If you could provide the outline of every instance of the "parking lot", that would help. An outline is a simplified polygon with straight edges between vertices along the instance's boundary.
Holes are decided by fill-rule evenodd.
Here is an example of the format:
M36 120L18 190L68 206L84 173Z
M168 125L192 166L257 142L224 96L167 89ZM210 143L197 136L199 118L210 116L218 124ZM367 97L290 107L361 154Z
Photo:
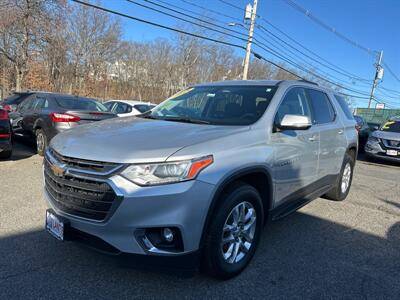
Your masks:
M218 281L200 274L188 278L171 272L149 271L117 264L115 259L96 253L73 243L60 243L43 231L45 205L41 189L41 158L27 145L17 144L12 160L0 162L0 299L31 298L51 298L60 297L66 299L88 298L103 299L136 298L204 298L219 297L242 298L246 297L285 298L341 298L356 299L373 298L400 299L400 165L372 163L359 160L356 167L352 190L345 202L334 202L318 199L285 219L267 225L255 258L243 273L230 281Z

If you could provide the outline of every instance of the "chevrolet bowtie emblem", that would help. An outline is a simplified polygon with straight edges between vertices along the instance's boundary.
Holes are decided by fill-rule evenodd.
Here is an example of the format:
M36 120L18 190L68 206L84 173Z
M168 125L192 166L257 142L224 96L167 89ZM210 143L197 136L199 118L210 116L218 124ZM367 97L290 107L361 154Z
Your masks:
M54 175L58 177L62 177L65 173L65 169L61 166L56 164L51 164L50 167L53 172Z

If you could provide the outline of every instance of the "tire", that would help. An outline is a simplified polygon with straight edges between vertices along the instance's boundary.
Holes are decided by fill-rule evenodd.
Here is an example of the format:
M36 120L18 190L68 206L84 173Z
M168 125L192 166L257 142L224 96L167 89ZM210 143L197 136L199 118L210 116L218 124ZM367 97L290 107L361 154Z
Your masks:
M6 150L8 151L4 151L0 152L0 159L7 159L11 157L12 155L12 150Z
M345 200L350 190L352 181L355 162L355 159L350 154L346 153L343 162L340 174L338 177L335 187L322 197L335 201L341 201ZM350 175L349 173L350 170Z
M48 145L48 140L46 135L42 129L38 129L35 131L36 141L37 152L40 156L44 156L45 151Z
M259 194L255 188L246 184L237 184L221 196L223 200L217 208L212 216L212 221L208 229L202 258L202 267L205 272L214 277L221 279L228 279L237 275L242 272L251 260L256 250L260 238L260 234L264 220L262 200ZM244 222L239 222L235 228L235 216L244 208L246 218ZM230 241L222 245L222 238ZM238 249L236 257L234 254L236 249ZM230 229L224 231L223 228Z

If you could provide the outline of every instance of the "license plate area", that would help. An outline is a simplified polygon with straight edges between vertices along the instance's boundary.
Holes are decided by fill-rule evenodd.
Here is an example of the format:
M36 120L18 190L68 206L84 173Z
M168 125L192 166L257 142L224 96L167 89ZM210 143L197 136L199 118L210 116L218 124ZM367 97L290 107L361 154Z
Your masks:
M65 239L65 230L68 225L68 221L61 217L55 214L53 210L50 209L46 211L46 217L45 228L47 232L48 232L54 237L59 240L64 241Z
M395 150L387 150L386 153L387 155L392 156L398 156L399 155L399 151Z

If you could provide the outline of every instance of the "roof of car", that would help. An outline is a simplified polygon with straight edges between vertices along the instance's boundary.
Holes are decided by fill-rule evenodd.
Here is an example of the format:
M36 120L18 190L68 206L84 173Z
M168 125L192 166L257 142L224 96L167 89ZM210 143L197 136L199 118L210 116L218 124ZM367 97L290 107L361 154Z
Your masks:
M29 90L27 91L13 92L13 94L42 94L58 96L71 97L82 98L96 100L92 98L75 95L64 93L60 93L44 91L29 91Z
M202 86L274 86L282 84L280 83L297 84L302 83L310 85L318 86L318 84L310 81L304 80L228 80L224 81L221 81L205 83L204 83L193 85L197 87Z
M103 103L112 102L120 102L132 105L140 104L149 105L156 105L150 102L146 102L134 100L124 100L110 99Z

